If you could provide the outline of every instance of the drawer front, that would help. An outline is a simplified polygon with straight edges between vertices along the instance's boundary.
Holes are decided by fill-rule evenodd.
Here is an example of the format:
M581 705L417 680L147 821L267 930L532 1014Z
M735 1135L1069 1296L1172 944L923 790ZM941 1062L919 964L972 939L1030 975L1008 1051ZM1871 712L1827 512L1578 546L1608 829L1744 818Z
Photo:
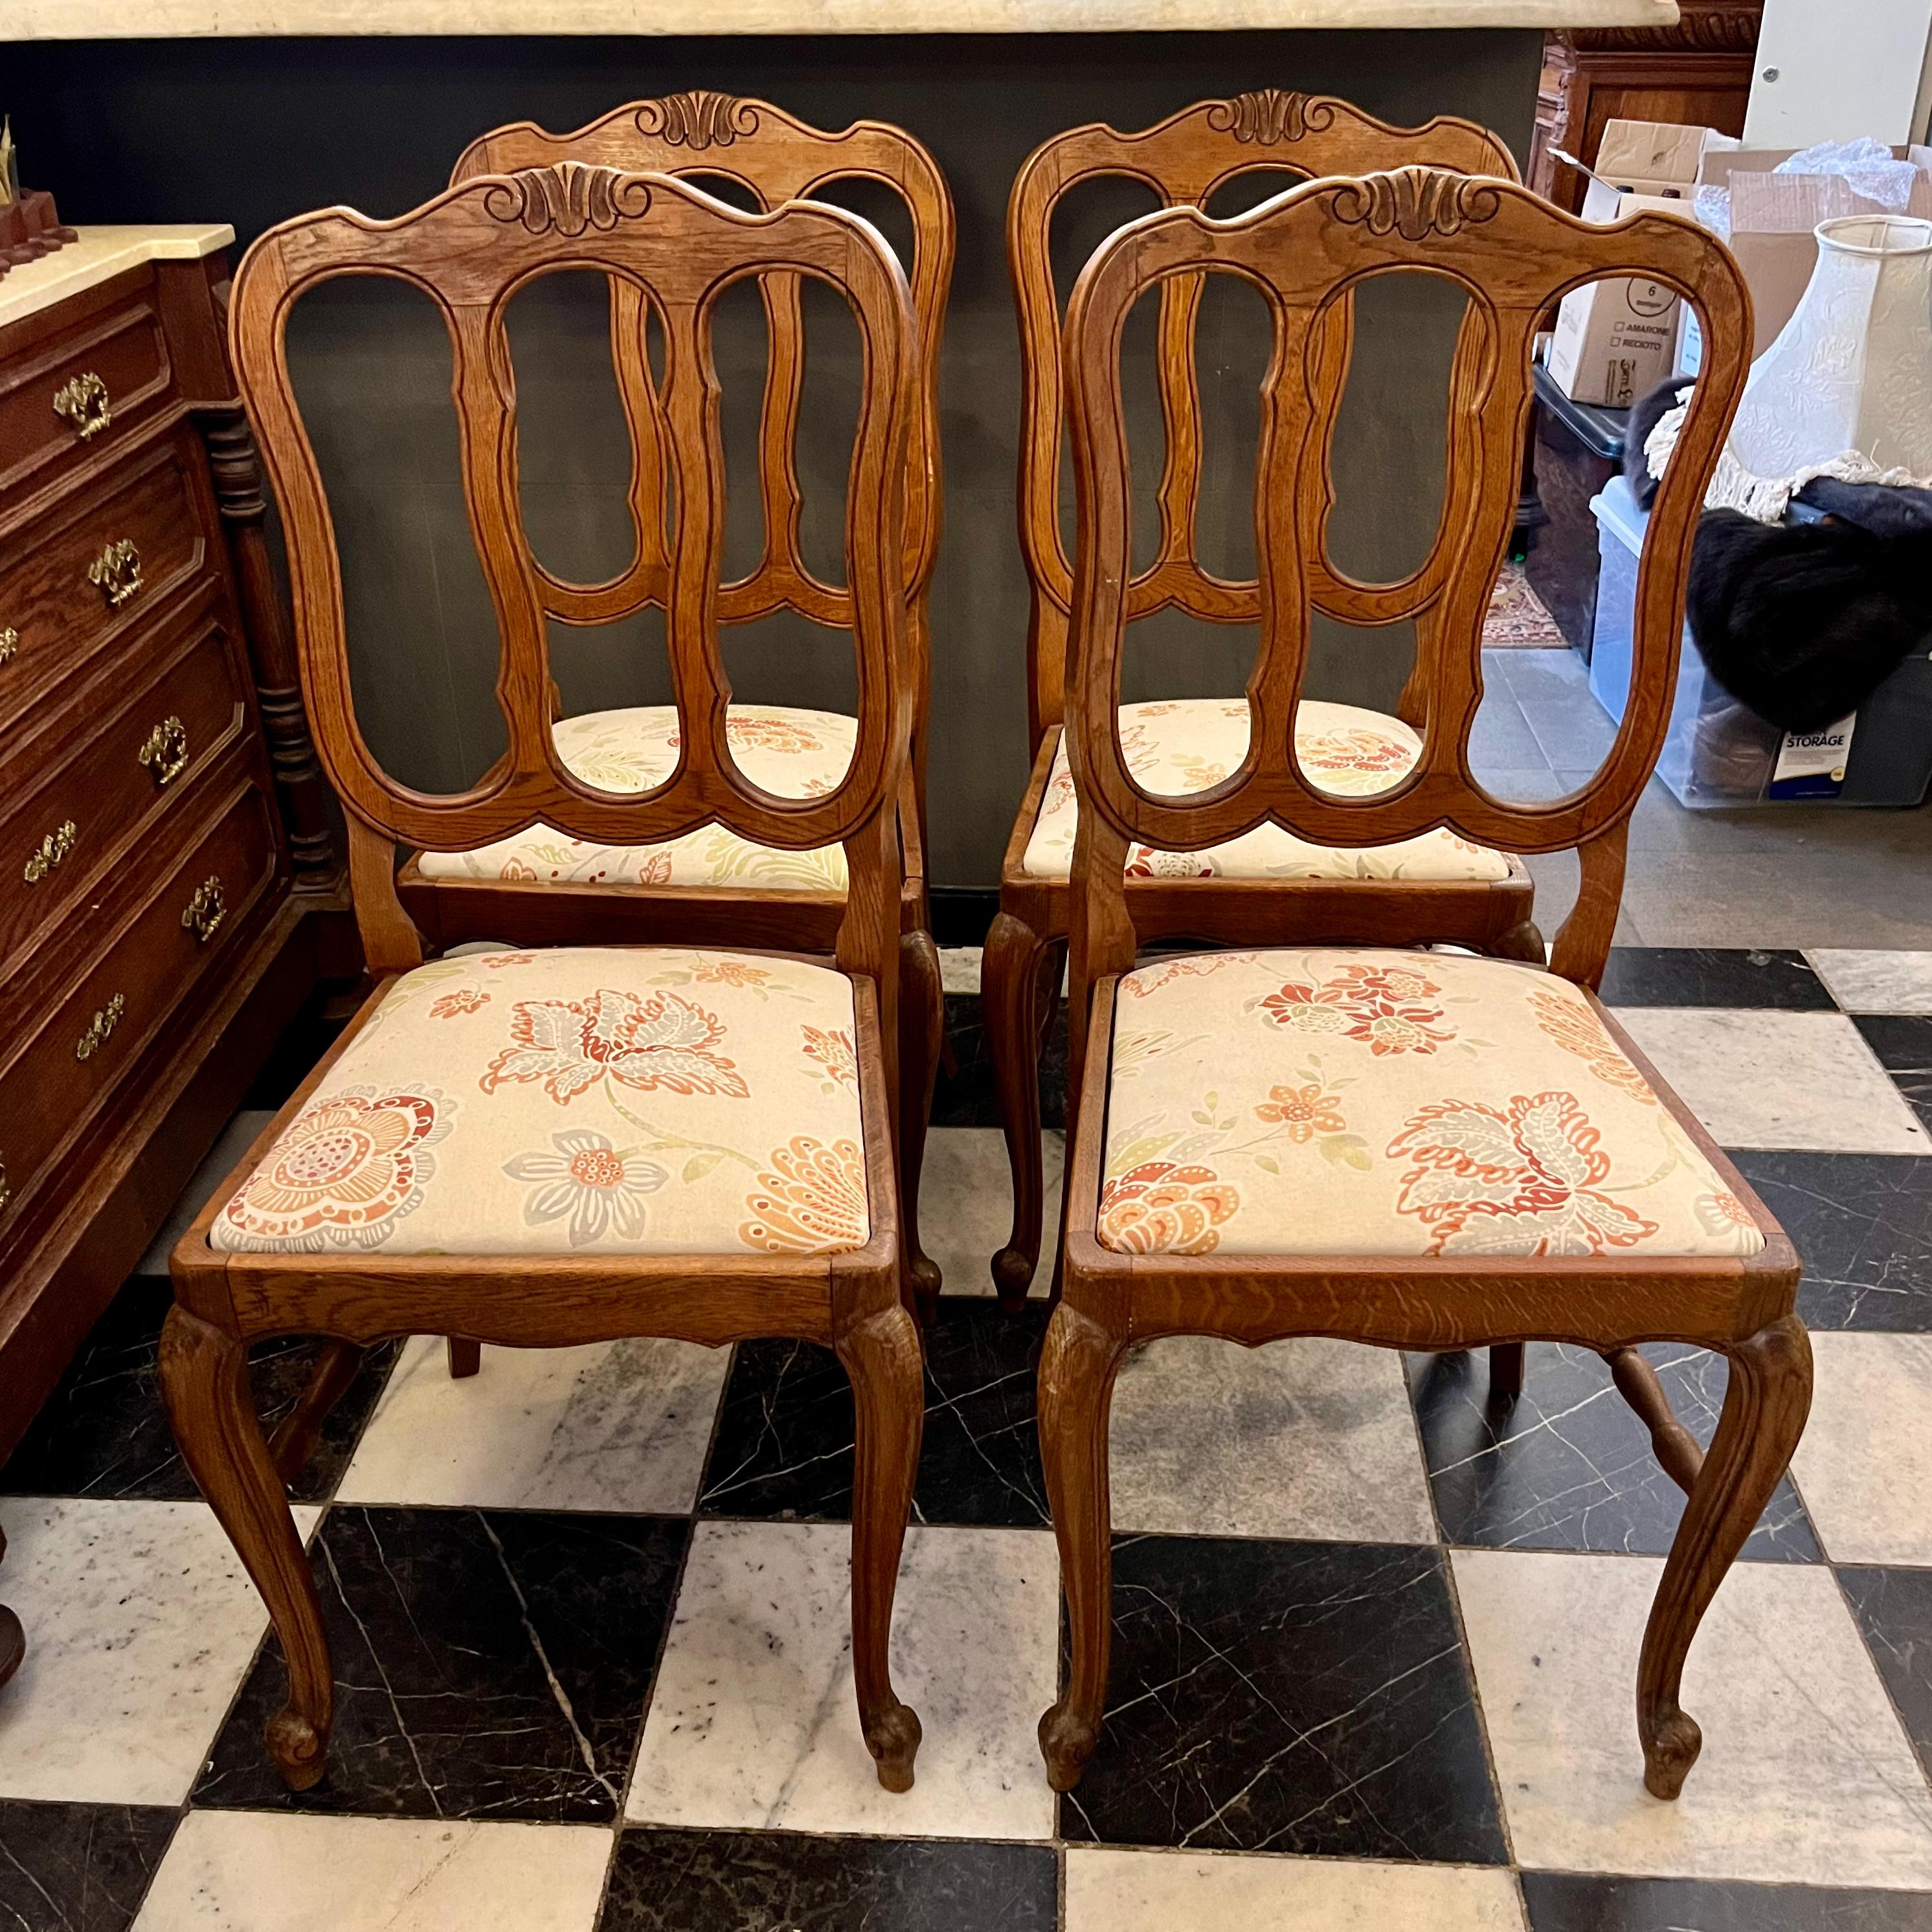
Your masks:
M244 782L231 793L207 833L150 892L105 951L59 997L42 1002L47 1016L0 1077L0 1160L9 1201L0 1208L0 1240L36 1184L58 1185L57 1156L155 1034L274 879L277 860L268 801L260 784ZM38 1016L26 1016L22 1031Z
M131 290L111 296L44 340L6 358L0 366L0 494L44 485L118 442L152 415L156 402L168 395L174 380L151 270Z
M113 478L0 540L0 734L27 716L62 683L83 675L99 651L121 640L177 586L203 572L208 561L196 449L190 433L161 445Z
M193 790L197 776L242 729L246 713L234 644L219 609L169 643L172 662L142 694L121 707L34 788L0 775L0 971L13 966L20 952L68 910L118 849L148 837L153 821Z

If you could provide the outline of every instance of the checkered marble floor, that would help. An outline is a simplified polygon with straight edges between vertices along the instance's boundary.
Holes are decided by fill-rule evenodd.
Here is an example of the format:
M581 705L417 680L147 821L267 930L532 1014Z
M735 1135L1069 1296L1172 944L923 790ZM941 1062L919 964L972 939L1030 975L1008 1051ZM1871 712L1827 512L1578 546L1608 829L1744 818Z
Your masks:
M896 1613L898 1684L926 1726L914 1792L880 1791L854 1720L845 1627L852 1405L829 1356L784 1342L718 1353L661 1342L485 1356L480 1378L453 1384L430 1341L376 1350L297 1488L336 1659L339 1715L326 1781L297 1798L281 1790L259 1742L283 1672L258 1601L174 1452L155 1397L154 1340L168 1296L158 1242L0 1478L1 1592L26 1621L29 1659L0 1700L0 1924L69 1932L232 1927L252 1932L616 1932L866 1928L868 1932L1169 1932L1424 1927L1433 1932L1892 1932L1932 1918L1932 953L1626 951L1616 956L1605 994L1784 1220L1808 1264L1800 1310L1815 1330L1817 1402L1796 1462L1708 1618L1686 1676L1706 1748L1679 1804L1644 1795L1631 1707L1640 1629L1679 1507L1593 1355L1536 1346L1520 1401L1492 1402L1482 1356L1403 1358L1332 1342L1156 1344L1130 1361L1114 1411L1117 1640L1106 1734L1078 1791L1055 1801L1033 1736L1060 1670L1056 1565L1033 1430L1031 1366L1045 1309L1007 1320L985 1293L1007 1198L970 952L946 960L957 1070L940 1093L925 1215L950 1290L928 1346L926 1441ZM1691 1350L1652 1351L1682 1414L1707 1439L1722 1395L1721 1366ZM306 1350L264 1351L256 1394L271 1412L293 1400ZM320 1043L295 1038L252 1102L272 1108ZM211 1161L184 1214L265 1116L251 1108ZM1053 1119L1064 1059L1045 1066Z

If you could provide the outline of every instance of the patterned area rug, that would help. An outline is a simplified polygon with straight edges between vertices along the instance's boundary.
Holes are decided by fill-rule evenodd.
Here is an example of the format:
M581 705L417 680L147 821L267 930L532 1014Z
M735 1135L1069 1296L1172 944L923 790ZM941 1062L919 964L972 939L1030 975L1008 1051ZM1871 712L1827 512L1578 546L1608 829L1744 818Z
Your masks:
M1552 616L1528 584L1520 564L1513 560L1506 562L1494 591L1484 628L1484 643L1489 648L1545 648L1562 646L1566 642Z

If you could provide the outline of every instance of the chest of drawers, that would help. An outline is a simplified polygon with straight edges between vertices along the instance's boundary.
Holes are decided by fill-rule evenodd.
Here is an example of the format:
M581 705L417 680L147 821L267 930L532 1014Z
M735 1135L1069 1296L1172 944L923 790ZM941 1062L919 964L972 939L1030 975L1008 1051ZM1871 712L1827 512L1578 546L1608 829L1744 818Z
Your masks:
M260 478L223 349L226 229L83 230L80 240L0 282L0 1455L10 1448L87 1330L147 1244L317 974L308 912L335 904L339 871L297 689L291 640L268 551Z

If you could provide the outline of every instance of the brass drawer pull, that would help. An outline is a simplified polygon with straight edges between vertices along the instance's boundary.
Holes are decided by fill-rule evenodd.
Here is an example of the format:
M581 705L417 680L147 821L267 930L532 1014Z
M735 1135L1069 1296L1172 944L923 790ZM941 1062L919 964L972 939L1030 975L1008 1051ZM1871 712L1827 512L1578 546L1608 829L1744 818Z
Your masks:
M102 591L110 608L118 608L144 588L141 561L137 548L130 538L123 538L110 542L88 567L88 580Z
M17 630L12 627L0 628L0 665L12 660L18 649L19 635Z
M112 995L104 1007L97 1011L76 1043L74 1052L76 1060L82 1062L90 1058L104 1045L122 1017L125 1007L124 995L118 992Z
M36 884L63 862L73 850L78 837L75 822L70 820L64 822L57 830L44 836L37 850L29 856L25 865L23 874L26 883Z
M151 772L158 788L165 788L184 770L190 758L189 739L182 719L172 714L154 728L136 754L138 762Z
M182 927L192 931L198 944L205 944L215 934L225 919L226 910L221 881L218 875L211 875L196 891L181 917Z
M57 392L52 400L53 412L70 422L84 442L108 427L112 418L110 393L105 383L97 374L89 371L71 379Z

